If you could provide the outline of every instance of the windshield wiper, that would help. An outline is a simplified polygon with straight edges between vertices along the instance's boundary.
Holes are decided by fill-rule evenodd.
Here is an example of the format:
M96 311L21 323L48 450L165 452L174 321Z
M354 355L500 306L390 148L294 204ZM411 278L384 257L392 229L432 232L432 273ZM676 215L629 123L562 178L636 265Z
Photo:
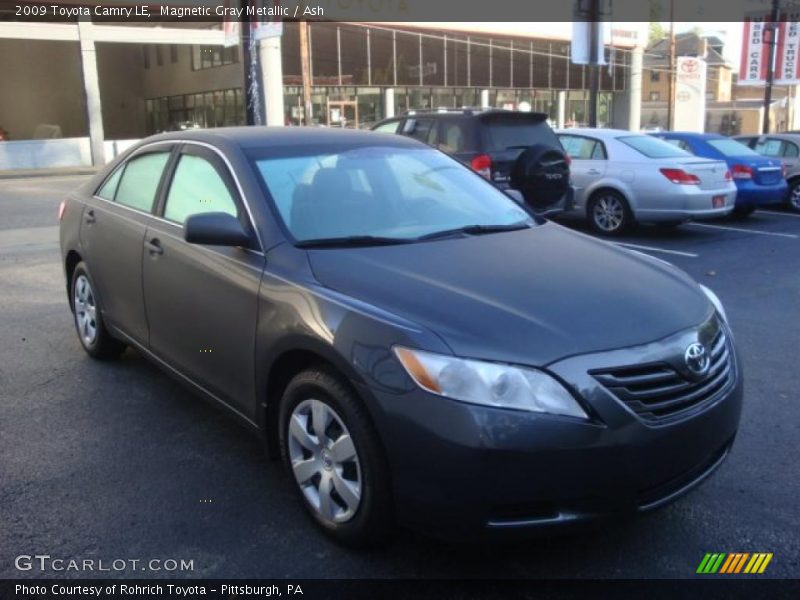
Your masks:
M299 241L295 245L301 248L347 247L393 245L410 243L416 240L400 238L363 235L348 236L315 239Z
M513 231L532 228L531 224L527 221L521 221L516 223L501 225L502 224L490 225L471 225L435 232L418 237L416 240L428 240L454 236L457 235L480 235L501 232Z

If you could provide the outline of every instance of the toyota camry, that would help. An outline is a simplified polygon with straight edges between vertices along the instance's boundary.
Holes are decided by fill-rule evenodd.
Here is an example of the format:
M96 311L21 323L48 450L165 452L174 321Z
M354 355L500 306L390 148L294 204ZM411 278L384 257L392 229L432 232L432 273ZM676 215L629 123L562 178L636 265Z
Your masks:
M375 544L400 523L452 538L535 531L593 520L613 513L649 511L673 500L706 479L727 456L737 431L742 401L742 373L723 306L714 294L668 263L581 234L540 218L473 171L439 151L403 136L355 131L295 128L235 128L166 133L140 141L61 203L60 239L69 304L80 344L93 359L115 359L129 346L261 435L271 456L284 460L298 497L317 524L340 543Z

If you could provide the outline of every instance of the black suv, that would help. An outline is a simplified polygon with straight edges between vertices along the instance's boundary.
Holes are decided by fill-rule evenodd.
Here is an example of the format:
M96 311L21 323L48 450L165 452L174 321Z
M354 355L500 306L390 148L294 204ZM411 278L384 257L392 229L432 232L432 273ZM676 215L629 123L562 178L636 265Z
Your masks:
M539 214L554 214L571 208L573 193L569 178L569 158L557 137L547 123L546 113L513 111L501 109L465 109L438 109L434 111L408 111L403 116L386 119L372 127L373 131L401 134L432 145L471 167L502 189L514 189L521 192L526 202Z

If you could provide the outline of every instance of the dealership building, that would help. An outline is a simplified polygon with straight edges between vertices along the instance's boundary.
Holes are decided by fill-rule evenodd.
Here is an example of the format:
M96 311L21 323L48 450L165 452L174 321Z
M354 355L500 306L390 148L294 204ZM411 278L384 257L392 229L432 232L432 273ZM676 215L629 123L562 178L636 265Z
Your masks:
M0 128L6 131L9 142L0 142L0 170L103 163L132 141L157 132L192 127L220 127L245 123L243 53L240 45L227 46L222 23L95 23L83 20L66 23L0 22ZM381 119L407 110L488 106L546 112L554 125L584 124L588 119L590 69L571 63L571 23L365 23L316 21L309 23L309 55L311 82L311 113L314 124L342 127L366 127ZM639 124L643 32L630 23L612 26L605 52L608 64L599 69L598 124L635 129ZM269 68L259 72L273 84L257 86L269 122L296 126L304 121L299 23L284 22L281 37L260 42L271 44L274 58Z

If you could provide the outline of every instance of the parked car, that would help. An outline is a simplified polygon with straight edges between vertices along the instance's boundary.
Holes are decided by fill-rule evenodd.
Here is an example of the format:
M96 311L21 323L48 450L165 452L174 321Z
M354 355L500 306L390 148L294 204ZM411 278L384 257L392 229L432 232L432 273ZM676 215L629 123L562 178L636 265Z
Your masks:
M724 161L700 159L670 144L647 135L612 129L570 129L558 131L558 137L571 158L571 177L576 189L573 213L586 217L594 230L603 235L620 235L637 222L646 222L669 226L678 225L688 220L709 218L727 215L733 210L736 197L736 189Z
M551 215L571 208L574 194L569 179L569 160L547 121L548 114L495 109L438 109L434 111L409 111L403 116L384 120L373 127L374 131L401 134L429 144L451 155L503 189L516 189L522 194L526 202L541 214Z
M712 292L666 262L593 239L541 218L447 155L406 137L340 129L250 127L165 133L137 143L66 199L60 206L60 244L69 302L80 344L92 358L115 359L128 345L263 436L271 455L284 457L299 499L322 530L344 544L375 543L398 521L442 536L458 537L565 526L619 510L648 511L680 497L716 470L731 449L741 413L743 376L722 304ZM107 411L116 412L112 394Z
M754 136L749 135L733 136L736 140L748 146L759 154L778 160L782 163L784 170L784 175L788 185L788 191L786 197L786 207L796 212L800 212L800 132L787 132L783 133Z
M653 135L697 156L707 158L724 160L727 164L737 188L737 195L734 216L747 217L760 206L786 202L788 190L780 160L763 157L738 141L718 134L685 132L664 132Z

